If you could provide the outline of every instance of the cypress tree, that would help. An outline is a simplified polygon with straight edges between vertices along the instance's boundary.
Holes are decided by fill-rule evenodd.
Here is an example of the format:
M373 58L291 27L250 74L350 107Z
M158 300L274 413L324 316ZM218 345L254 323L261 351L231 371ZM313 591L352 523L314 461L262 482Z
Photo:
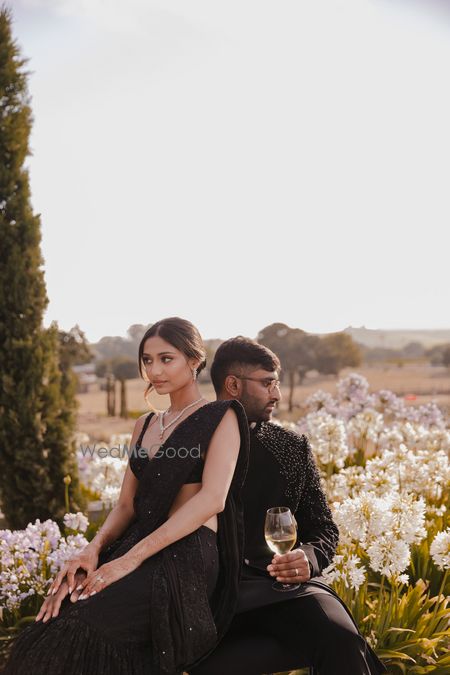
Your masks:
M72 479L71 490L78 491L77 475L71 438L73 434L75 397L70 381L61 369L57 326L44 329L42 323L44 312L48 303L42 266L40 218L32 211L28 172L24 164L29 153L29 140L32 118L25 66L26 62L12 36L10 10L2 6L0 13L0 375L0 481L1 506L10 527L21 528L34 519L61 518L64 512L64 476L70 472ZM71 508L80 506L75 500Z

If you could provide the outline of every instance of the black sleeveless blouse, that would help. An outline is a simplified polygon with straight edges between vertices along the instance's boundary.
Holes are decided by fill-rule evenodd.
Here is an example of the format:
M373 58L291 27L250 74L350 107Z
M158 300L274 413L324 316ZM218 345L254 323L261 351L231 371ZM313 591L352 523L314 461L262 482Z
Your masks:
M155 413L150 412L145 419L144 424L135 446L130 456L130 467L134 475L135 475L139 480L149 461L153 461L154 458L150 459L147 451L142 446L142 441L150 422ZM201 456L201 463L196 463L193 468L191 474L185 479L185 484L194 483L198 483L202 481L202 477L204 465L203 453Z

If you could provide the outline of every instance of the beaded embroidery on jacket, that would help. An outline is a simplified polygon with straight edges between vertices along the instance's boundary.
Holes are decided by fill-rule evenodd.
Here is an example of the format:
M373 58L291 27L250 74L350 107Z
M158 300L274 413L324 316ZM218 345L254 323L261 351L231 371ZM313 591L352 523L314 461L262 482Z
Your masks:
M280 470L286 481L286 496L291 500L295 510L299 503L305 480L305 475L308 468L308 438L304 435L300 436L291 431L285 429L276 424L269 422L263 422L256 426L255 431L256 436L266 449L270 451L280 465Z
M286 497L291 501L290 508L294 512L298 509L300 502L308 499L308 495L314 495L314 499L320 502L315 504L317 510L322 510L327 518L331 518L331 513L320 483L320 478L308 438L304 434L300 435L271 422L262 422L257 425L255 429L256 438L275 458L279 464L281 473L286 481Z

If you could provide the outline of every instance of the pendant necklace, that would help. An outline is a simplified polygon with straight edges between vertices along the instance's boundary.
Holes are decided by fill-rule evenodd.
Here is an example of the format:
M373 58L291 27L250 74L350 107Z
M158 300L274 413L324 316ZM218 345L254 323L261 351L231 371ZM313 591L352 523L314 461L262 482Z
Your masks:
M203 399L205 397L201 397L184 408L183 408L179 414L170 422L164 426L164 415L168 412L170 408L166 410L159 413L160 440L162 440L164 434L166 430L174 424L183 414L187 410L192 407Z

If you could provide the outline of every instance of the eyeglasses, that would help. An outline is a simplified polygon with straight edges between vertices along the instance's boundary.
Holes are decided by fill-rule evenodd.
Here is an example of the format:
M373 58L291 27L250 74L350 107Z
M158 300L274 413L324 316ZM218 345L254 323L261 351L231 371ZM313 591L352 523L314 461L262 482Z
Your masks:
M273 394L276 388L280 389L280 379L275 379L257 378L249 377L234 375L237 379L254 381L263 384L270 394Z

